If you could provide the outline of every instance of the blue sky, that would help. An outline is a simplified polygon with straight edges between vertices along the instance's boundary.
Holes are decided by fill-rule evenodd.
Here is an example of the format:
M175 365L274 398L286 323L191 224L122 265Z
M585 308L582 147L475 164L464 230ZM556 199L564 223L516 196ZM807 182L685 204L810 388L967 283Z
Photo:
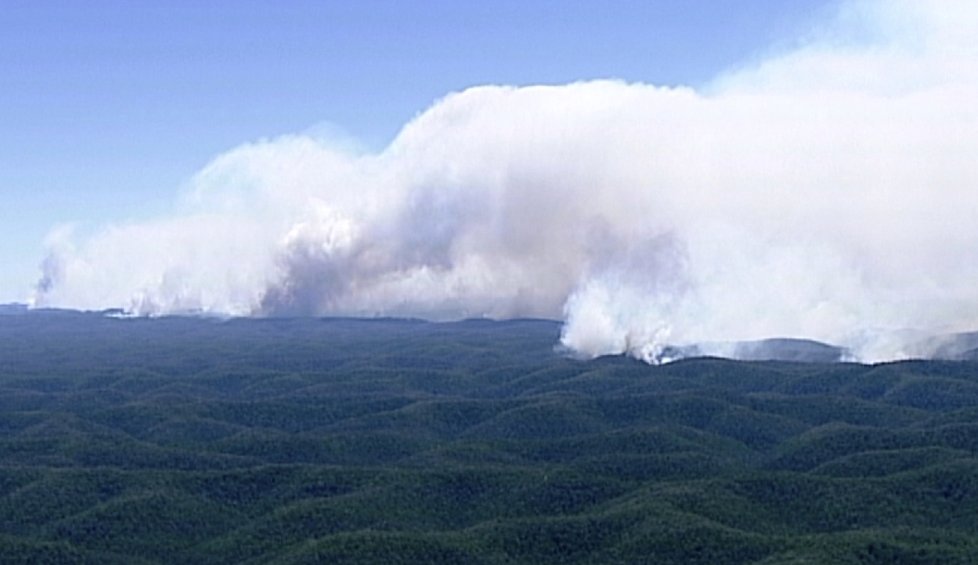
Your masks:
M382 148L407 121L447 93L480 84L531 84L609 78L668 85L702 85L721 71L792 45L833 4L824 0L701 0L568 2L498 0L484 3L448 1L266 2L159 2L116 1L62 2L6 0L0 13L0 282L0 302L24 300L37 276L45 235L57 224L76 223L82 230L166 213L183 183L213 157L244 142L323 127L338 128L372 150Z

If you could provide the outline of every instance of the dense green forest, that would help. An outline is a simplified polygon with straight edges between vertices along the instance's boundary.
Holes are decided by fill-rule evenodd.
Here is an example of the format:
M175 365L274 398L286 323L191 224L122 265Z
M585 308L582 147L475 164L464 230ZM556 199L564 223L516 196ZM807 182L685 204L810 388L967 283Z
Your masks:
M541 320L473 321L439 324L407 320L295 319L219 320L196 318L120 319L97 314L9 309L0 318L0 556L3 563L472 563L978 563L978 363L921 361L868 365L836 363L739 362L702 357L653 367L620 357L578 362L555 351L560 325Z

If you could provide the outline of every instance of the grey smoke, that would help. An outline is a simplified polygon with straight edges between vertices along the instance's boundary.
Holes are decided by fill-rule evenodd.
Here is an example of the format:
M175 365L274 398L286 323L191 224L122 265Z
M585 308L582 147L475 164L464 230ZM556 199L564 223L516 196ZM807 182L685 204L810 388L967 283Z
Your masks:
M713 356L731 358L749 361L783 361L803 363L833 363L851 360L851 353L843 348L807 339L771 338L762 340L737 342L706 343L664 347L659 358L653 359L652 362L661 363L691 357Z
M195 177L181 200L181 213L153 221L111 226L81 241L64 228L53 231L34 305L94 308L122 307L139 314L196 311L241 315L401 315L434 318L539 316L564 319L562 344L584 356L625 353L653 362L679 351L779 337L817 340L842 348L854 359L875 360L934 354L942 346L929 338L978 328L978 106L977 9L960 2L851 2L806 45L725 74L702 90L608 81L530 87L484 86L450 94L406 125L389 147L378 153L356 153L344 145L297 134L245 145L218 157ZM727 347L731 356L750 357L750 350Z

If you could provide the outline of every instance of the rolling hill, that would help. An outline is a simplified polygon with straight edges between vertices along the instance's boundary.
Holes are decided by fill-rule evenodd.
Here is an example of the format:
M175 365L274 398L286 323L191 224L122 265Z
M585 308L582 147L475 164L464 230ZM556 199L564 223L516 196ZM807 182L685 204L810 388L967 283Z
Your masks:
M121 319L87 312L11 310L0 315L0 553L5 563L717 563L972 563L978 558L978 364L966 361L917 361L871 365L831 362L832 346L791 341L764 343L809 362L693 358L655 367L617 356L579 362L554 352L560 325L546 320L431 322L390 319Z

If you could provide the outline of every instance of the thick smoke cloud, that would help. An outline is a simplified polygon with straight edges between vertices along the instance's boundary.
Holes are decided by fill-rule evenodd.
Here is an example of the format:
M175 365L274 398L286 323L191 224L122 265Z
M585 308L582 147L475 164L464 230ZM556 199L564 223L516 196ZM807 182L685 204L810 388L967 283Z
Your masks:
M782 336L812 338L844 346L859 360L881 360L928 353L918 349L926 336L978 329L978 54L978 12L966 2L849 3L805 45L726 74L701 90L607 81L528 87L484 86L449 95L418 116L380 153L356 153L317 138L289 136L239 147L216 159L193 179L177 214L154 221L114 226L82 239L60 228L51 234L34 305L88 308L122 307L139 314L199 311L235 315L399 315L435 318L540 316L564 318L562 345L585 356L625 352L653 362L691 344L722 353L725 343Z

